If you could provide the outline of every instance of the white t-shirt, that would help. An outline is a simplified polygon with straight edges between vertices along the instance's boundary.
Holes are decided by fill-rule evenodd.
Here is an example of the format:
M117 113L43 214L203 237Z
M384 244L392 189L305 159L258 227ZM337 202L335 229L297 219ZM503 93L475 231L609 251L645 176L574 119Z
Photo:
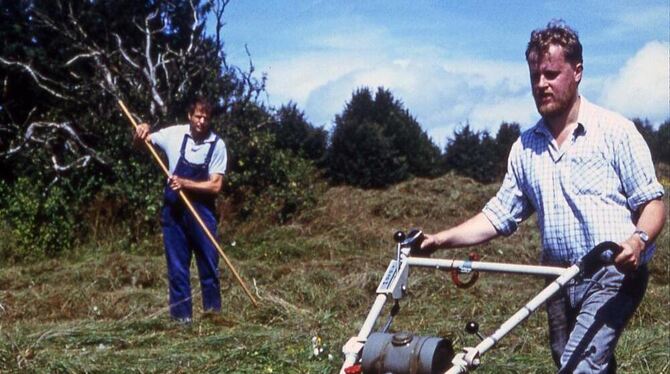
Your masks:
M208 168L210 174L225 174L227 163L227 150L225 144L221 138L216 136L213 132L200 144L196 144L190 135L190 125L176 125L164 128L150 135L151 142L162 149L168 158L169 172L173 173L180 157L181 146L183 141L184 135L188 134L187 141L184 153L187 161L194 164L203 164L212 144L215 140L214 149Z

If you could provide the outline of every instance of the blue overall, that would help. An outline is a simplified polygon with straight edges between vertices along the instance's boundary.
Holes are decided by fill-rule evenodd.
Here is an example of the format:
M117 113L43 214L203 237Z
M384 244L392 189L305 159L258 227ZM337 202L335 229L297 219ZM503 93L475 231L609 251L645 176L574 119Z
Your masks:
M194 252L200 279L203 303L203 310L208 311L221 311L221 301L218 264L218 253L202 228L179 197L178 192L171 189L168 184L165 189L163 206L161 217L169 283L169 305L171 317L176 320L189 320L192 316L192 306L190 282L190 264ZM196 181L209 180L208 166L218 138L211 145L203 164L195 164L188 162L184 156L188 135L184 135L179 160L172 175ZM214 204L215 196L211 194L197 194L190 191L187 196L209 230L216 238L216 231L217 223L214 212Z

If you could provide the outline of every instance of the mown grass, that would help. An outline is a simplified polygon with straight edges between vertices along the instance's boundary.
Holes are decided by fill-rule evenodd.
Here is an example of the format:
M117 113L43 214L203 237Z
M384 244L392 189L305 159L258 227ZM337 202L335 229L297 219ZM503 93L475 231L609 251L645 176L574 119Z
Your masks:
M165 267L158 237L129 249L111 238L103 245L80 248L77 255L0 269L0 372L103 373L334 373L341 367L341 345L360 328L374 297L374 291L394 251L391 237L395 230L420 226L430 233L460 221L479 210L497 187L450 175L432 180L413 180L382 191L336 187L328 189L317 206L286 226L255 224L227 228L222 241L225 250L262 304L254 309L227 269L222 267L224 307L221 315L202 314L197 276L193 274L195 318L190 328L177 325L168 319ZM525 276L483 275L475 287L463 291L452 285L447 273L433 270L416 270L411 273L409 295L405 299L391 329L452 338L457 348L476 344L476 339L462 331L467 320L478 320L483 333L488 334L542 288L544 280ZM619 344L618 359L621 373L667 373L670 356L669 308L670 304L669 236L667 227L658 243L659 249L651 267L652 276L646 297ZM554 373L547 344L545 312L539 310L487 355L477 373ZM539 251L538 235L532 222L528 222L514 235L477 248L484 260L535 264ZM470 248L435 254L439 257L465 258ZM321 338L324 352L314 357L312 339Z

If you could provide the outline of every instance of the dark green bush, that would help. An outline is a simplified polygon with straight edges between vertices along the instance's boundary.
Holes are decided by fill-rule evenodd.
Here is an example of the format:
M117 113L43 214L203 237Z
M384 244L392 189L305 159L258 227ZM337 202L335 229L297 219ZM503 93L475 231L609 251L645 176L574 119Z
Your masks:
M274 135L266 130L253 130L247 133L250 126L238 127L232 126L227 128L228 137L231 138L230 172L227 176L225 190L233 204L238 218L243 219L262 216L271 221L282 223L287 221L302 209L313 205L318 197L319 189L318 172L312 161L299 157L291 151L279 149L276 145Z
M382 126L373 122L358 123L338 118L337 125L333 135L329 156L329 173L332 181L368 188L375 188L384 187L401 181L409 177L407 160L393 145L389 138L384 136Z
M299 109L295 103L290 102L280 108L276 114L276 121L272 123L271 131L275 134L277 146L281 149L287 149L292 151L296 154L318 163L322 161L325 155L327 143L327 132L322 128L317 128L307 121L304 113Z
M459 130L454 131L453 137L449 139L445 148L444 161L444 167L448 170L453 170L460 174L482 182L493 182L496 178L496 169L498 161L507 158L499 153L495 141L486 131L480 133L471 130L469 125L465 125Z
M657 146L652 151L652 155L655 156L655 160L670 165L670 120L666 120L663 124L660 125L655 138ZM654 150L657 152L654 154Z
M659 126L658 130L655 130L654 127L648 119L644 119L634 118L632 121L645 140L650 150L654 162L657 163L662 162L670 165L670 147L667 146L670 144L670 120L667 120Z
M0 181L0 218L5 222L8 233L12 237L5 239L13 243L14 248L5 248L0 255L5 258L14 260L21 259L42 259L70 249L75 243L76 237L76 223L75 210L70 204L73 199L70 192L66 189L59 185L53 185L47 189L45 185L37 180L22 177L10 186L5 181Z
M440 152L417 122L403 106L401 102L395 99L389 91L380 87L374 98L368 88L363 88L356 91L342 113L336 116L335 124L327 157L328 173L333 182L365 187L384 187L414 176L434 177L440 173Z

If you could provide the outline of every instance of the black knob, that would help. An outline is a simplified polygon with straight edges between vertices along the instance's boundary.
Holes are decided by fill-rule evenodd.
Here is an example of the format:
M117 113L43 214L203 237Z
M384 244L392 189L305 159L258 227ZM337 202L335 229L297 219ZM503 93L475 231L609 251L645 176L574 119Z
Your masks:
M479 326L477 322L473 321L468 321L465 327L465 331L470 334L477 334L479 330Z
M396 231L393 237L395 242L398 243L400 243L404 241L406 237L404 232L400 231Z
M392 336L392 344L395 346L400 346L405 345L411 342L413 338L413 335L409 333L404 332L400 332L395 334Z

